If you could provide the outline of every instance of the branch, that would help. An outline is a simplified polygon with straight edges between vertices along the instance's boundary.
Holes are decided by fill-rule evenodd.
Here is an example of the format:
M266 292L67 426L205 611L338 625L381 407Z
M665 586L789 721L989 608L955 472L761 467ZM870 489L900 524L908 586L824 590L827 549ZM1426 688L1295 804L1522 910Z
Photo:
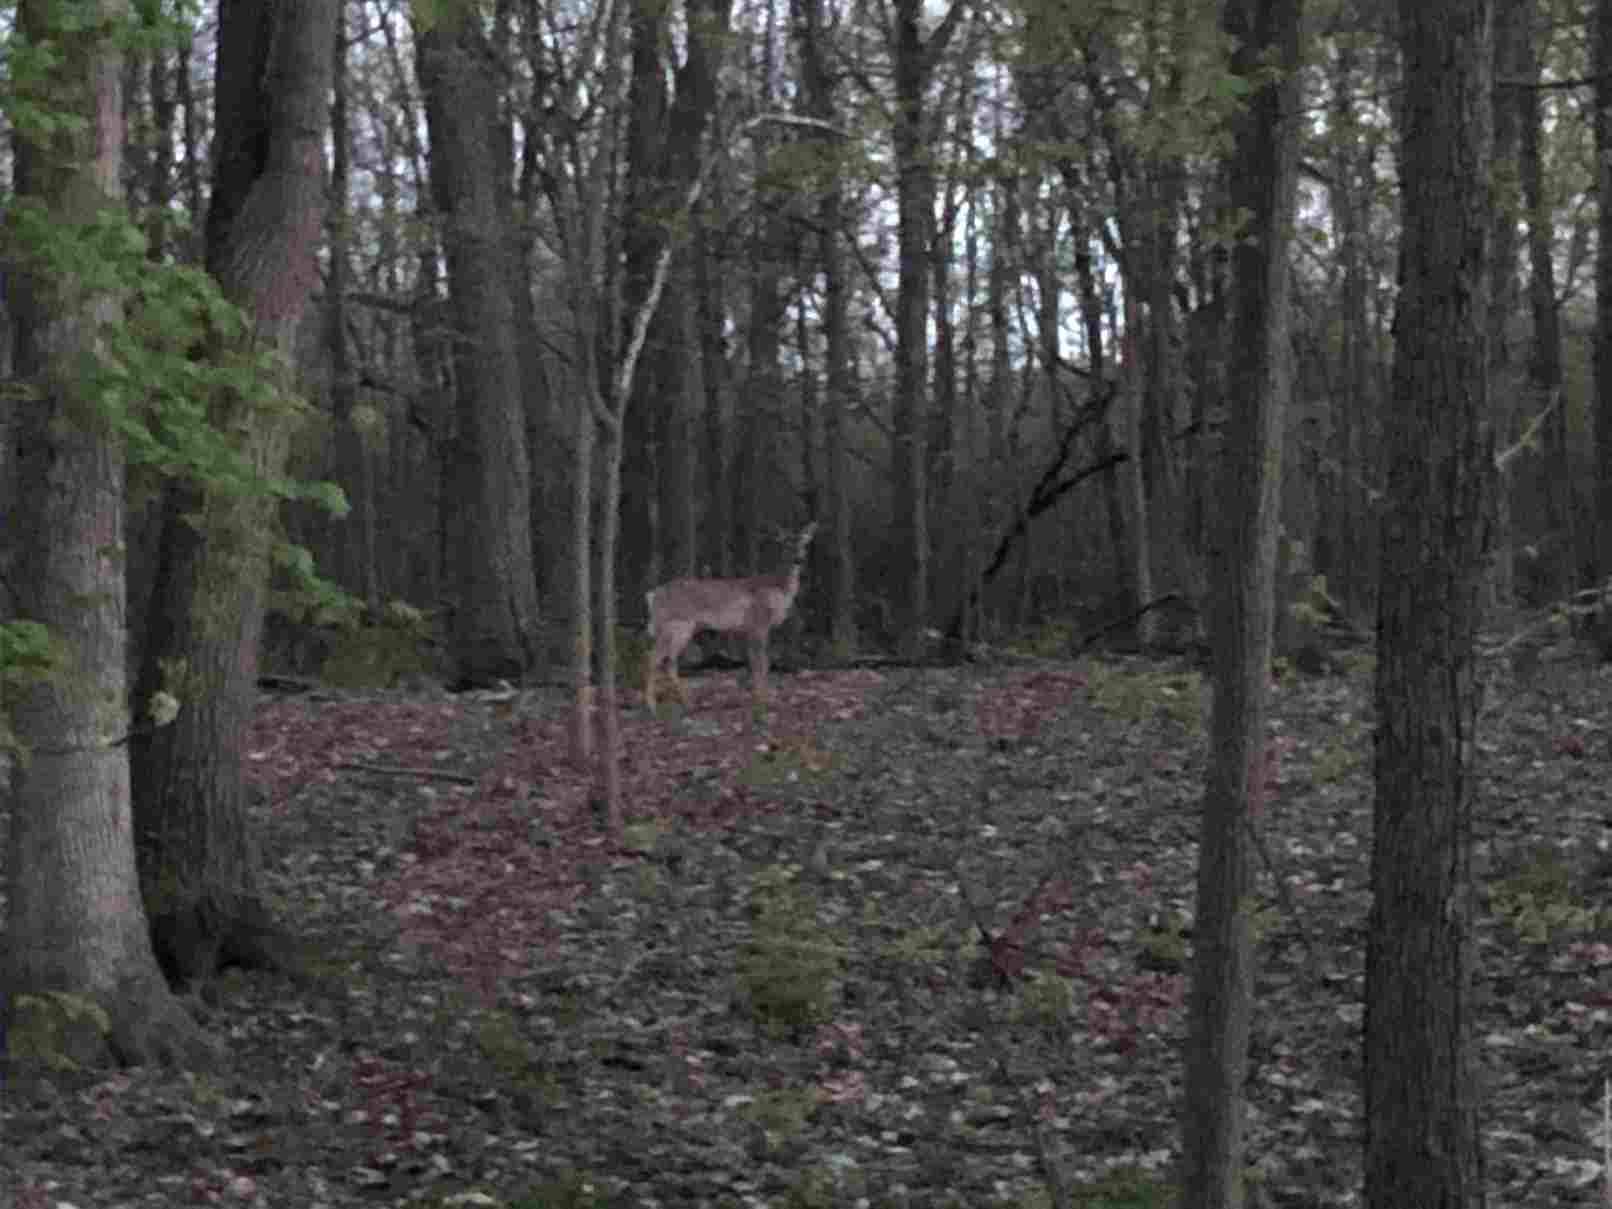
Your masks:
M337 771L351 771L386 776L408 777L420 779L445 781L456 785L475 786L477 782L476 778L443 770L424 768L368 764L359 762L343 762L334 766Z
M1533 448L1540 428L1561 401L1561 390L1553 390L1551 401L1530 420L1524 432L1514 444L1495 456L1495 467L1498 472L1505 473L1510 463L1526 449Z

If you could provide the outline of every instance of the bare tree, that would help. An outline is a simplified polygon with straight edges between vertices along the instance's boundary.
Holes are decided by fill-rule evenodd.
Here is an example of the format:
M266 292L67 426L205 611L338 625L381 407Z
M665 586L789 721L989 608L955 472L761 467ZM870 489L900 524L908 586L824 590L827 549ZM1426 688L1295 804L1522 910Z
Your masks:
M1219 521L1209 531L1215 568L1210 630L1215 657L1211 749L1201 819L1185 1095L1182 1103L1184 1205L1199 1209L1230 1209L1243 1203L1243 1122L1255 955L1251 923L1252 835L1268 777L1266 723L1272 635L1283 421L1291 389L1288 370L1289 261L1299 133L1299 31L1302 0L1230 0L1223 9L1223 27L1235 46L1231 66L1235 75L1260 80L1234 125L1234 150L1228 169L1231 208L1248 219L1232 255L1234 301L1229 417L1217 489Z

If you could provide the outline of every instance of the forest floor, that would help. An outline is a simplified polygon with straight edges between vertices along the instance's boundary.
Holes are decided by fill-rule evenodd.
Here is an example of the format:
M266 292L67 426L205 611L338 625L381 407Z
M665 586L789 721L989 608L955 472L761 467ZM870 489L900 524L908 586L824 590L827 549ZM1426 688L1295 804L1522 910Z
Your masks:
M729 674L691 681L692 711L625 712L627 824L622 845L606 843L586 786L567 765L561 698L311 694L264 699L247 743L278 908L310 944L311 979L230 974L194 1002L227 1057L217 1071L196 1077L148 1069L44 1076L15 1069L0 1097L0 1206L344 1205L619 1206L1164 1206L1177 1149L1187 952L1204 755L1203 695L1193 672L1133 662L777 675L765 737L754 730L745 688ZM1490 706L1481 733L1477 1034L1490 1203L1511 1207L1601 1204L1603 1082L1612 1072L1612 679L1586 666L1562 666ZM1271 793L1260 823L1262 913L1247 1152L1253 1205L1312 1207L1357 1204L1363 1127L1358 1075L1371 814L1370 677L1285 680L1274 692Z

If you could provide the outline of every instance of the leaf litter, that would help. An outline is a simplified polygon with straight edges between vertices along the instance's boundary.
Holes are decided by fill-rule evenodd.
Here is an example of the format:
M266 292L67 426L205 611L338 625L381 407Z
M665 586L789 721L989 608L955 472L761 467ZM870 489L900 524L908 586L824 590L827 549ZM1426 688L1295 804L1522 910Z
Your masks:
M310 944L311 978L228 973L192 1004L230 1058L217 1072L59 1072L14 1078L0 1094L0 1203L31 1205L1038 1205L1056 1202L1160 1203L1175 1159L1205 705L1193 676L1136 665L1026 663L974 668L779 675L764 728L736 677L695 680L690 712L624 714L627 823L619 844L605 839L590 784L566 759L567 702L542 690L507 698L312 695L264 699L247 740L256 814L277 909ZM1603 1203L1601 1100L1612 1011L1607 679L1588 668L1510 697L1485 716L1479 798L1478 1059L1491 1200L1513 1206ZM1358 1203L1360 1025L1371 818L1369 678L1284 681L1274 689L1260 876L1260 968L1249 1080L1248 1167L1264 1204L1318 1206Z

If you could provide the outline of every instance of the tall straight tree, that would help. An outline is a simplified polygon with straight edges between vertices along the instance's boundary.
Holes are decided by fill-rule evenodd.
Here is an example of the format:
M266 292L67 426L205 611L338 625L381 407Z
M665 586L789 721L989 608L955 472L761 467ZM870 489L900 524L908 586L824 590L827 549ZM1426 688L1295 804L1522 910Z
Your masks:
M133 743L135 818L142 882L159 955L171 975L186 980L210 974L221 958L252 964L281 963L288 953L260 892L260 859L247 823L242 741L254 699L275 500L196 482L175 480L165 494L162 538L136 700L143 701L167 686L183 705L175 724L137 736ZM323 169L337 0L221 0L218 38L212 195L204 230L206 269L253 323L247 341L278 356L287 389L294 338L317 277L316 257L325 209ZM214 425L239 436L246 459L266 478L276 478L284 467L289 429L285 413L222 390L210 402ZM227 359L236 353L220 335L208 354Z
M1594 12L1593 62L1595 75L1594 120L1598 193L1603 202L1599 207L1596 273L1595 398L1595 492L1597 524L1597 576L1602 584L1612 577L1612 505L1612 207L1603 200L1612 197L1612 0L1598 0ZM1612 610L1603 609L1597 630L1602 655L1612 654Z
M1481 1160L1472 1074L1472 767L1478 697L1474 653L1490 538L1494 469L1488 398L1488 308L1492 228L1491 169L1492 0L1400 0L1404 79L1400 140L1402 230L1391 405L1384 419L1386 482L1378 627L1376 790L1366 971L1365 1056L1365 1198L1370 1209L1462 1209L1483 1203Z
M1211 750L1201 822L1183 1122L1183 1205L1199 1209L1228 1209L1242 1204L1244 1098L1254 966L1251 920L1252 836L1268 773L1265 755L1283 424L1289 393L1289 264L1299 128L1299 32L1302 0L1229 0L1223 11L1223 28L1233 43L1232 74L1255 83L1246 107L1234 121L1234 148L1228 174L1232 210L1247 217L1231 256L1233 283L1229 414L1216 494L1220 519L1209 532L1213 563L1210 627L1215 659Z
M10 582L18 618L49 626L58 637L63 661L52 676L19 692L11 703L11 727L28 754L15 775L7 866L9 907L0 983L13 997L42 991L73 992L96 1002L110 1016L112 1056L136 1063L200 1058L200 1033L161 979L142 907L133 837L125 699L124 502L125 461L122 442L86 395L82 367L99 352L102 328L120 319L120 300L102 285L64 278L47 262L8 265L8 302L15 325L16 375L31 393L12 405L4 434L14 442L0 462L17 474L7 527L24 536ZM119 0L104 0L73 12L73 25L60 25L65 10L53 0L22 0L14 37L56 54L44 76L14 69L9 79L15 95L61 123L50 127L19 121L14 180L22 206L38 205L56 233L68 228L87 244L103 211L120 207L124 130L117 32L129 11ZM84 1063L101 1059L99 1036L67 1055Z
M898 290L896 324L892 544L902 555L894 568L897 638L904 644L918 644L929 614L929 554L927 476L928 375L930 248L934 235L935 176L925 100L932 73L966 10L966 0L954 0L927 42L921 32L922 0L893 0L889 14L893 47L894 109L893 141L897 179L898 255Z
M829 564L829 635L846 652L855 644L854 599L855 586L851 544L851 510L846 431L852 379L849 315L850 290L845 267L843 154L838 141L827 128L837 119L836 81L831 69L832 47L824 0L792 0L806 112L825 126L814 135L821 157L817 207L819 269L823 279L823 335L825 350L824 417L826 524L828 540L814 546L820 562Z
M671 536L668 565L679 571L693 568L697 554L687 544L690 466L676 473L678 460L689 456L689 443L690 387L700 381L693 359L698 353L688 321L696 264L679 232L667 231L667 216L677 213L700 169L699 149L715 116L719 97L719 73L730 44L730 0L684 0L680 30L676 3L627 0L631 69L626 127L626 209L621 219L622 273L619 339L622 347L653 288L662 249L676 245L674 259L662 282L667 305L655 307L642 352L644 372L636 377L624 418L619 568L630 617L639 618L646 591L659 577L661 537ZM684 52L679 64L673 51L680 43Z
M535 666L539 655L539 609L531 546L530 470L518 343L517 312L507 260L511 246L507 166L498 161L501 69L480 24L479 9L469 0L453 0L431 8L432 23L416 33L416 58L430 135L429 170L432 201L441 221L453 328L456 413L448 507L456 589L450 634L457 674L462 683L486 685L500 678L517 679Z

